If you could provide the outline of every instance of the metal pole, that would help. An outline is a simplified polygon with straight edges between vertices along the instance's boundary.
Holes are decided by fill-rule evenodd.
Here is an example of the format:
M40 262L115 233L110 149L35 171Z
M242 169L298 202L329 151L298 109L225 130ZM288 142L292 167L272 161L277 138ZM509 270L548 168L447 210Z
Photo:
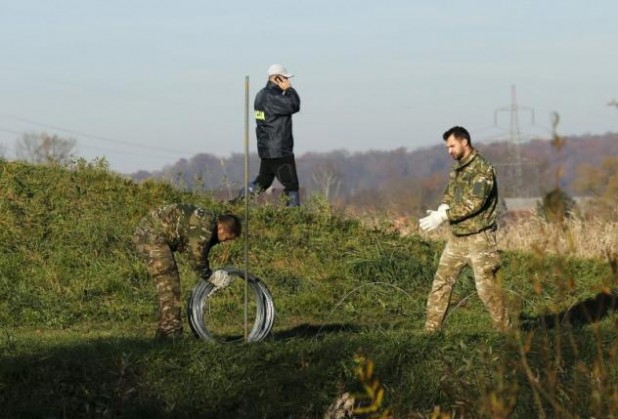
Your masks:
M248 342L248 271L249 267L248 250L249 226L248 218L249 200L249 76L245 76L245 127L244 144L245 148L244 175L244 196L245 210L244 225L245 232L244 253L244 277L245 281L244 304L244 330L245 342Z

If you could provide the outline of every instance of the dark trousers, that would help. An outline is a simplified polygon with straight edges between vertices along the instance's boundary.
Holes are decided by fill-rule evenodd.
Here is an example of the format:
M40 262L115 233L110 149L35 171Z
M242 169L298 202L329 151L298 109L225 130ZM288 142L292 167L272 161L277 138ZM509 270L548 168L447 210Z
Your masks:
M285 156L287 157L265 159L261 159L259 173L253 182L256 192L260 192L269 188L272 184L275 178L283 185L285 193L294 192L299 192L299 184L294 156Z

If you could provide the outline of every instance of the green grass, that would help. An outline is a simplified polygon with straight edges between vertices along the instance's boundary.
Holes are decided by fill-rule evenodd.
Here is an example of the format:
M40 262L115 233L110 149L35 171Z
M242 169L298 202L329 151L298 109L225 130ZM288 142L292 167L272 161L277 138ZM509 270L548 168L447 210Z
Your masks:
M64 169L0 162L0 352L0 404L3 416L21 418L187 418L191 417L288 418L319 418L342 391L363 391L354 372L354 355L361 352L375 363L375 373L385 390L384 404L397 417L430 417L438 412L476 417L618 417L616 318L611 312L599 322L517 331L505 335L493 332L488 315L476 295L472 273L467 269L458 280L444 332L432 335L422 333L426 298L443 244L427 242L416 236L403 238L390 233L364 228L360 222L335 213L320 197L311 197L301 208L289 209L277 204L250 204L248 236L250 272L264 280L273 295L278 316L270 337L258 344L216 344L189 337L168 344L153 341L156 317L154 289L130 242L137 221L154 207L171 202L193 202L206 207L243 213L244 205L235 207L154 182L135 183L109 172L103 162L78 162ZM607 263L506 251L501 272L512 310L537 320L568 309L615 285L616 275ZM226 337L241 334L243 286L236 284L219 295L211 311L218 333ZM244 241L239 240L214 248L210 265L244 267ZM184 301L198 279L180 257Z

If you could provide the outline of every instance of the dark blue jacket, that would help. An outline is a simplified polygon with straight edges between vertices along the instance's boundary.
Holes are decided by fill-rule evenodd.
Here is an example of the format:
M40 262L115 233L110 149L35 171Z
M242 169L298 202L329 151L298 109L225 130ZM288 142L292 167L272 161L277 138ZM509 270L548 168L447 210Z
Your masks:
M293 156L293 150L294 142L292 130L292 115L300 110L300 98L296 91L291 87L284 91L278 87L275 83L269 81L265 87L256 94L254 105L256 122L256 133L259 158L276 158L289 156Z

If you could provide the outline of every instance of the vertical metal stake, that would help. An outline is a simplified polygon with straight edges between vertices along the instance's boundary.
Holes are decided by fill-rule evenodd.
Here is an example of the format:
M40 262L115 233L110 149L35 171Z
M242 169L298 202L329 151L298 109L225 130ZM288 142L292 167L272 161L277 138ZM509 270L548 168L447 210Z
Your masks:
M244 277L245 281L244 304L244 330L245 342L248 342L248 271L249 267L248 250L249 226L248 218L249 200L249 118L249 76L245 76L245 126L244 143L245 149L244 172L244 198L245 208L244 227L245 231L244 254Z

